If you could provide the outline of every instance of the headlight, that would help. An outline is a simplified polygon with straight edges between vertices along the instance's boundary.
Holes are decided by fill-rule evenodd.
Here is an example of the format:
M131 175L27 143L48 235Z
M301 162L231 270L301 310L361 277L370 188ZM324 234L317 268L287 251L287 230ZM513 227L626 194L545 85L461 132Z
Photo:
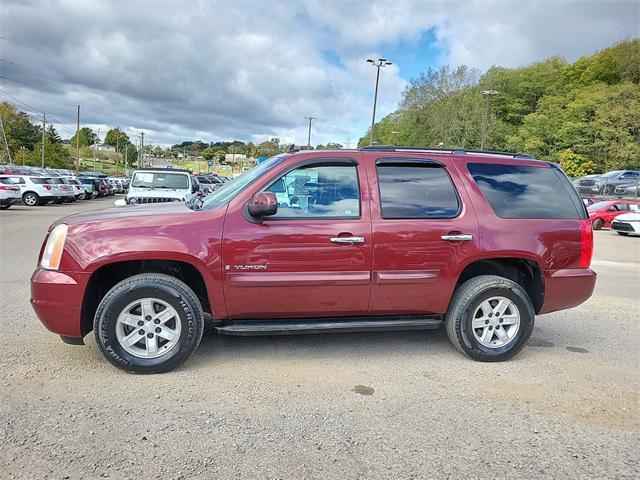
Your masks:
M40 264L42 268L50 270L58 270L59 268L65 242L68 230L68 226L65 224L60 224L53 229L47 241Z

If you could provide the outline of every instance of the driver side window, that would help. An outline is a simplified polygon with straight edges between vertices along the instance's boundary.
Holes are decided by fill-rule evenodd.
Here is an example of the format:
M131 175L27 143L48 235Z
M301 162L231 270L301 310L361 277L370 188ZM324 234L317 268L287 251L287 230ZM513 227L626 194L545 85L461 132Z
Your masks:
M269 218L356 218L360 216L360 205L358 180L356 166L344 164L321 164L304 166L291 171L271 184L267 189L276 195L278 206L277 214Z

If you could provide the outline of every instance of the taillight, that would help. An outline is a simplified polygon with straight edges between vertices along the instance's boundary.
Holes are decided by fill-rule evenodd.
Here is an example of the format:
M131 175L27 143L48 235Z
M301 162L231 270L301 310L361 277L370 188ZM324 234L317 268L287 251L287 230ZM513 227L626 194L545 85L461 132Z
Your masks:
M49 191L51 190L52 186L47 184L43 184L43 187Z
M589 268L591 262L593 250L593 235L592 224L590 220L581 220L581 252L579 264L579 268Z

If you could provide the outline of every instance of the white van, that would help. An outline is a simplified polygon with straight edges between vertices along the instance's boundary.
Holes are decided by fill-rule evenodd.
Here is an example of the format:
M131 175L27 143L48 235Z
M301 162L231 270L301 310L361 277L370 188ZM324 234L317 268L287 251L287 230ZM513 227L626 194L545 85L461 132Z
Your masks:
M126 198L126 204L130 205L139 204L173 202L177 201L183 202L191 198L195 193L199 191L199 185L194 179L190 171L170 168L147 168L134 171Z

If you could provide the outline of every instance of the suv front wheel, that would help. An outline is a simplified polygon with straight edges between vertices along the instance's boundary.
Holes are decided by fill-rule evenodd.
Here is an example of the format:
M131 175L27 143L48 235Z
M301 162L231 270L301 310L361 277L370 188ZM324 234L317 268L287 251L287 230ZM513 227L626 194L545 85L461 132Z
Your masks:
M159 373L169 371L184 362L196 349L202 339L204 324L204 314L198 297L185 283L169 275L153 273L134 275L122 281L113 287L105 296L98 307L94 321L94 331L96 340L102 352L111 363L122 370L138 373Z
M503 277L491 275L483 275L468 280L456 290L445 318L446 330L451 341L457 349L474 360L491 362L507 360L517 354L527 342L533 330L535 313L529 296L519 284Z

